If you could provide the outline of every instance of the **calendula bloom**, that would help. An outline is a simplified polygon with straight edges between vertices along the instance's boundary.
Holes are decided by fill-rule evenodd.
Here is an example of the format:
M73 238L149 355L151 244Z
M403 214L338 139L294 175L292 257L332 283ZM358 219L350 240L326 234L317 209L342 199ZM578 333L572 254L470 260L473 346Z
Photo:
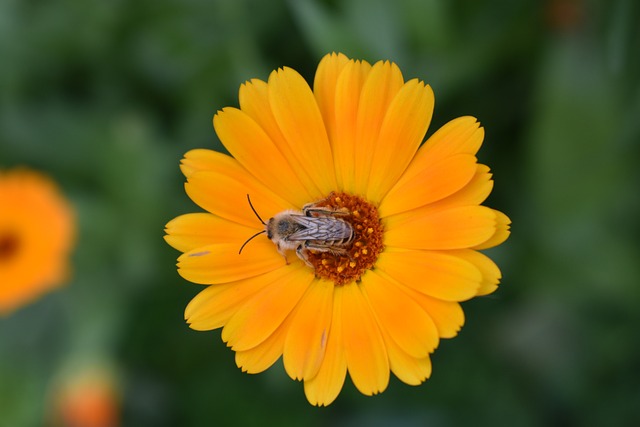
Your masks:
M421 145L432 116L434 98L431 88L415 78L406 82L396 64L381 61L373 65L338 54L327 55L319 65L312 90L297 72L287 67L272 72L267 82L254 79L240 86L239 108L225 107L212 120L220 140L233 157L201 148L187 153L180 166L187 179L186 193L207 212L182 215L167 224L166 242L185 253L178 258L178 273L191 282L207 285L187 306L185 316L193 330L222 329L222 338L236 353L236 363L244 372L257 373L267 369L282 356L284 367L291 379L302 380L309 403L328 406L340 392L348 372L358 391L370 396L386 389L391 371L406 384L418 385L431 375L430 355L442 339L455 336L465 320L459 302L495 291L501 275L495 264L478 250L498 245L509 236L507 216L482 205L493 186L488 167L477 163L476 155L485 134L474 117L461 117L446 124ZM266 219L292 209L267 225L267 235L258 235L238 253L245 240L266 228L248 205L247 194L258 215ZM348 224L353 234L349 239L316 225L327 218L334 230ZM297 230L308 239L291 242ZM300 209L315 202L300 221Z
M86 368L75 368L72 372L66 373L52 386L50 407L47 416L49 422L47 425L55 426L102 427L116 427L121 425L120 418L120 397L119 388L114 373L107 368L97 366Z
M31 301L48 291L64 283L68 274L68 263L74 235L74 219L71 208L53 181L40 173L24 169L16 169L9 171L0 171L0 314L6 314Z

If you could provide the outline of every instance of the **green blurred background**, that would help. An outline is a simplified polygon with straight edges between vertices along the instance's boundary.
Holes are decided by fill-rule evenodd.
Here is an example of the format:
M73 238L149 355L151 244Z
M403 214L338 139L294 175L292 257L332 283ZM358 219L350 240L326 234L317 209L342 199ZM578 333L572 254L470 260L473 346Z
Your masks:
M456 426L460 425L559 426L640 425L640 13L640 2L571 0L526 1L420 0L387 1L123 0L0 1L0 168L27 165L46 172L58 181L75 206L79 220L79 240L73 256L74 274L69 285L0 320L0 427L43 425L54 385L86 366L106 366L119 385L123 426L275 425L282 426ZM376 397L361 396L349 381L336 402L326 409L308 405L301 384L288 379L280 363L261 375L241 374L218 332L194 332L183 322L183 308L201 288L178 277L175 266L176 252L163 242L163 225L175 216L198 210L185 194L178 164L184 152L196 147L221 148L210 121L217 109L236 104L239 84L253 77L265 79L273 68L289 65L311 80L320 57L333 50L366 60L390 59L398 63L406 78L422 78L435 89L436 109L429 134L452 118L474 114L486 128L485 144L478 157L493 169L496 185L488 204L507 213L513 219L513 233L507 243L489 253L503 269L503 286L493 295L463 303L468 322L456 339L443 341L433 357L433 377L420 387L410 387L393 378L386 392Z

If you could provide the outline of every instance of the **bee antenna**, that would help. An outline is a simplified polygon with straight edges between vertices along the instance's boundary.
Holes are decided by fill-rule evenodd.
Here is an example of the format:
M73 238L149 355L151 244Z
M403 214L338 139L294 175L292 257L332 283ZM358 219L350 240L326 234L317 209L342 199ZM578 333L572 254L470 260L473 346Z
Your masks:
M246 240L240 248L238 254L242 254L241 253L243 249L247 244L250 241L259 235L265 233L266 231L267 230L263 230L261 231L256 233Z
M266 226L266 224L257 212L253 205L252 204L249 194L247 194L247 196L248 202L253 212L260 221L262 224ZM255 237L254 235L252 238ZM259 232L258 234L260 234ZM249 240L251 240L250 238Z

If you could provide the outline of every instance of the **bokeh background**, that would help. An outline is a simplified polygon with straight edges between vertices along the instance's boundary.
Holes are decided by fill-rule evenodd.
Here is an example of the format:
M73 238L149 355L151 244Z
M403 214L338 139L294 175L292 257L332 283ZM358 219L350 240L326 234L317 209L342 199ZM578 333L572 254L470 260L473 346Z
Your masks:
M137 0L2 0L0 4L0 168L27 165L55 178L77 210L79 237L73 257L73 277L66 286L0 320L0 427L53 425L51 403L59 387L87 371L98 371L114 385L121 426L277 425L282 426L456 426L460 425L559 426L640 425L640 12L640 1L550 0L540 1L476 0L287 0ZM496 184L488 204L507 213L513 219L513 233L507 243L489 253L503 269L503 283L496 294L464 303L467 323L457 338L443 341L433 357L433 377L420 387L407 386L393 378L386 393L371 398L360 395L349 381L336 402L326 409L308 405L300 383L289 380L280 363L261 375L241 374L218 332L194 332L183 322L183 308L201 288L178 277L175 266L176 252L163 242L163 225L175 216L198 210L185 195L178 163L184 152L197 147L222 149L210 122L215 111L236 104L239 84L253 77L265 79L273 68L289 65L311 80L320 57L333 50L366 60L390 59L399 64L406 78L422 78L435 89L436 109L429 134L452 118L474 114L487 129L479 159L492 167Z

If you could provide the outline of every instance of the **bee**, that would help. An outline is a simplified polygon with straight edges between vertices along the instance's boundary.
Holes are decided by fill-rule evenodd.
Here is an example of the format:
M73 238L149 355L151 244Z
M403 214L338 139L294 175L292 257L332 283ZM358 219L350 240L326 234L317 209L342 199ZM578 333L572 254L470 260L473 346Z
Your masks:
M275 244L278 252L286 258L286 251L295 250L298 257L310 267L314 268L309 259L309 252L327 252L337 255L348 255L347 250L355 238L355 234L352 225L343 218L351 214L345 209L338 210L318 205L327 199L306 204L301 211L289 210L282 211L271 218L265 223L252 205L249 195L246 196L253 212L263 225L265 229L253 235L240 247L239 255L249 241L261 234L266 233L268 238Z

